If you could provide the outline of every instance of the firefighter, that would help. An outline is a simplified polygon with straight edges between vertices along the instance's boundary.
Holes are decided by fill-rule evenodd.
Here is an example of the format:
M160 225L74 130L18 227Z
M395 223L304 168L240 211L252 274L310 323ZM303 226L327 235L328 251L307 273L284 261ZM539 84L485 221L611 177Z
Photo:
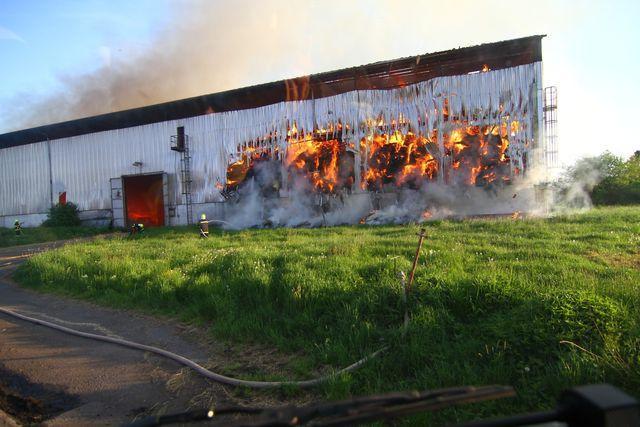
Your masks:
M209 236L209 222L206 217L206 214L203 213L199 222L199 227L200 237L203 238L208 238Z
M18 219L17 218L14 222L14 231L16 236L18 236L22 235L23 231L22 230L22 224L20 223Z
M134 234L139 234L144 232L144 224L140 223L136 223L131 226L131 227L129 235L130 236Z

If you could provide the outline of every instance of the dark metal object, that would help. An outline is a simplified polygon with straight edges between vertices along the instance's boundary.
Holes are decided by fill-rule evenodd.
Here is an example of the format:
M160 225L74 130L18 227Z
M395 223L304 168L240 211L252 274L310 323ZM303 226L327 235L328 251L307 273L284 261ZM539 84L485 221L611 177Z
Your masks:
M500 427L527 426L547 422L557 421L565 423L569 427L640 427L640 406L637 400L611 385L607 384L597 384L577 387L564 391L559 400L558 407L552 411L524 414L498 419L481 420L460 425L457 427Z
M322 426L349 426L377 420L389 420L421 412L432 411L456 405L514 396L514 390L508 386L487 386L483 387L461 387L422 392L393 393L363 397L302 407L289 406L277 408L265 408L234 406L221 407L210 410L200 410L171 415L148 417L127 425L131 427L149 427L181 422L209 420L215 415L236 414L253 414L259 418L247 418L236 421L215 421L207 424L211 426L248 427L289 426L307 425ZM640 427L640 406L637 400L609 384L598 384L578 387L565 391L559 400L558 407L554 410L494 419L474 421L457 427L495 427L528 426L548 422L559 421L570 427Z
M559 402L562 413L561 420L567 422L570 427L636 427L640 426L640 405L637 400L609 384L598 384L578 387L565 391L561 396Z
M246 427L289 426L305 425L312 422L314 426L349 426L380 419L388 420L420 412L431 411L460 404L469 403L514 396L514 390L507 386L485 386L483 387L461 387L422 392L393 393L363 397L334 402L330 402L300 407L289 406L277 408L262 408L234 406L217 408L210 411L217 415L230 414L258 414L259 418L231 421L227 420L210 423L209 426ZM131 424L131 427L147 427L187 421L191 412L166 416L149 417ZM197 411L192 414L199 416L198 420L205 420L203 414L207 411Z
M187 223L190 226L193 222L193 207L191 186L192 182L191 171L191 157L189 149L189 137L185 134L185 130L184 126L178 126L176 135L171 136L171 150L180 153L180 181L182 184L182 189L181 193L184 197L184 203L186 207Z
M184 126L180 126L178 127L177 128L177 134L174 139L175 141L175 145L171 146L171 150L178 152L184 152L185 150L185 135Z
M253 86L138 108L27 129L0 135L0 149L20 145L43 141L42 134L46 132L50 140L171 120L176 120L210 113L254 108L283 101L315 99L331 96L355 90L384 89L400 87L441 76L459 75L481 70L486 63L494 70L532 63L542 59L541 40L544 34L527 37L381 62Z
M209 420L216 416L223 415L231 413L236 414L253 414L258 413L262 410L259 408L247 408L236 406L230 406L226 407L221 407L214 410L209 409L201 410L196 410L188 412L176 414L157 416L152 416L143 418L130 424L125 425L129 427L150 427L176 423L189 423Z
M515 396L515 392L510 386L488 386L486 387L470 387L462 389L450 389L442 392L418 396L415 400L388 405L377 408L373 408L365 406L361 409L361 414L357 410L349 409L345 410L345 415L323 422L313 423L319 426L349 426L376 420L389 420L422 412L433 411L457 405Z
M559 412L556 410L552 411L542 412L527 414L522 414L508 417L476 421L456 426L458 427L507 427L526 426L551 422L555 421L559 419Z

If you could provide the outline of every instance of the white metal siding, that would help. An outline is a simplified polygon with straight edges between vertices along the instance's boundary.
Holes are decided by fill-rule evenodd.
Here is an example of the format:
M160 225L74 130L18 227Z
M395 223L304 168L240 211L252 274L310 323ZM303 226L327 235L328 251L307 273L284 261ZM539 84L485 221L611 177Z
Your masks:
M50 203L49 186L49 177L47 151L47 142L32 144L0 150L0 216L25 214L42 213L47 211Z

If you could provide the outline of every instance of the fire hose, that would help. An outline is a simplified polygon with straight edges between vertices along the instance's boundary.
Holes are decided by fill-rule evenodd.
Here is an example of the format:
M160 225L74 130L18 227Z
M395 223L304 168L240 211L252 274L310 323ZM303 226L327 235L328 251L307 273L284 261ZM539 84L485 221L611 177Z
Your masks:
M205 377L216 382L228 385L260 389L273 388L284 386L297 386L303 388L313 387L323 383L341 374L354 371L387 349L386 346L368 355L354 363L334 373L313 379L300 381L251 381L234 378L213 372L185 357L163 349L130 341L124 339L83 332L49 322L23 315L0 306L0 313L75 336L114 344L133 349L151 352L175 361L191 369Z
M20 314L0 306L0 312L13 317L75 336L114 344L129 348L151 352L175 361L193 370L203 376L216 382L233 386L241 386L259 389L275 388L288 385L304 388L316 386L330 380L341 374L354 371L386 350L387 346L383 347L352 364L336 372L310 380L294 381L253 381L234 378L213 372L185 357L157 347L146 345L119 338L83 332L69 328L53 323ZM425 236L425 229L423 228L418 235L420 238L409 280L409 284L405 289L404 294L406 306L406 298L412 284L422 243ZM408 313L405 309L404 328L405 333L408 326ZM206 222L223 222L225 221L210 220Z

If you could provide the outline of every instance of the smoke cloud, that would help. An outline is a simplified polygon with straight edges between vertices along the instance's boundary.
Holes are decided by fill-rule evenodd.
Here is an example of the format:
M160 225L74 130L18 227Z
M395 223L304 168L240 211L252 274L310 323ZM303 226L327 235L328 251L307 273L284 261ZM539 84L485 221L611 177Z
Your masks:
M111 54L106 45L100 48L101 55L107 58L101 68L83 75L68 75L60 77L61 90L44 97L37 94L22 94L7 104L0 125L8 131L133 108L260 83L383 60L456 47L452 44L471 45L532 34L540 31L531 24L505 18L521 16L521 9L514 4L506 5L496 0L489 0L479 10L475 1L463 0L455 7L414 0L404 1L362 1L346 2L337 0L292 2L285 0L252 1L248 0L227 1L185 0L176 3L166 23L158 29L155 39L148 50L126 58ZM500 10L500 25L477 25L495 20L495 10ZM546 6L540 5L530 12L544 14ZM455 39L449 33L455 26Z
M572 166L566 169L561 177L549 187L549 192L552 198L551 204L553 213L562 213L588 209L592 207L591 193L598 184L610 174L611 164L606 161L611 159L610 155L606 153L598 157L593 157L581 158Z

